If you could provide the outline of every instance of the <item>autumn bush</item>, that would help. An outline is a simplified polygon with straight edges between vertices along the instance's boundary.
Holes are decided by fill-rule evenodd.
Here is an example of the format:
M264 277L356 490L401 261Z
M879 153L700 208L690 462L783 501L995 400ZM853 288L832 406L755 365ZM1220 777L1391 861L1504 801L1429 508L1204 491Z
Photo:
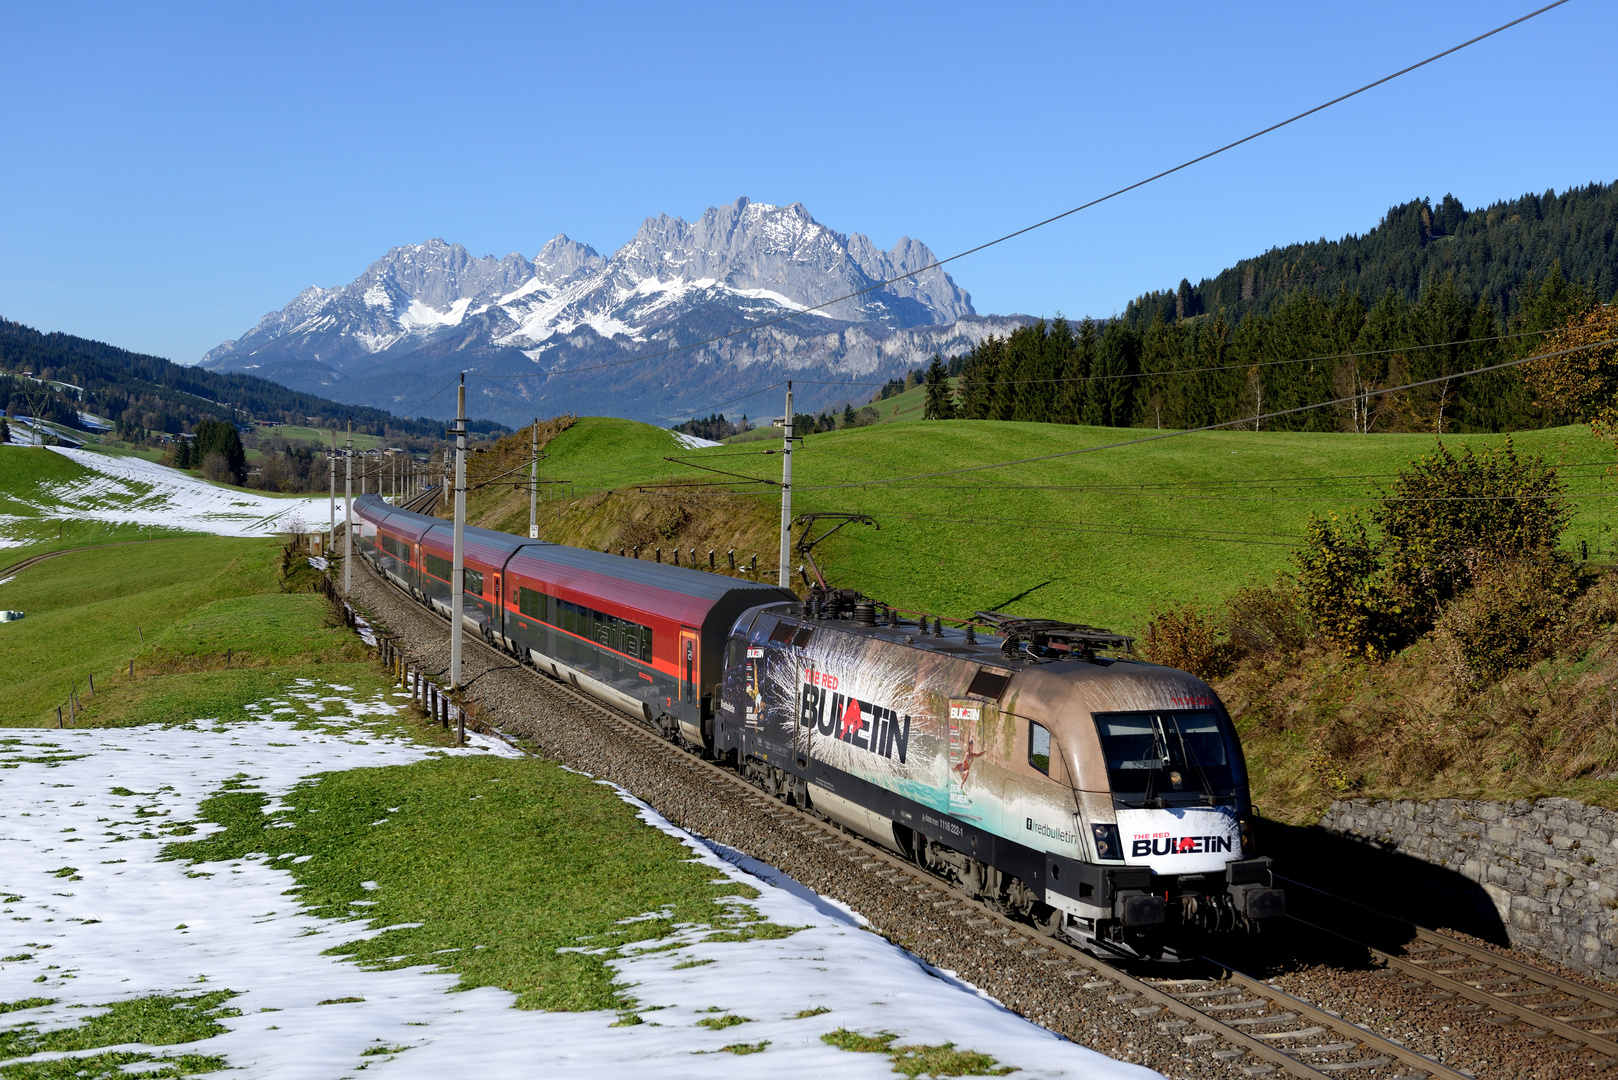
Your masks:
M1305 545L1293 554L1303 601L1324 639L1347 654L1379 659L1407 647L1432 629L1444 606L1472 587L1476 574L1515 560L1557 558L1554 545L1573 513L1560 476L1537 457L1519 457L1509 437L1503 446L1475 453L1469 445L1457 456L1440 442L1435 451L1401 471L1372 517L1377 536L1358 515L1346 521L1311 515Z
M1153 610L1144 635L1143 654L1151 662L1186 671L1206 680L1218 678L1230 673L1242 651L1240 646L1226 637L1218 618L1194 601L1181 606Z
M1456 677L1475 688L1496 682L1508 673L1550 656L1563 636L1572 604L1588 585L1581 569L1546 555L1492 566L1478 573L1472 588L1445 608L1436 623L1436 639L1452 659Z

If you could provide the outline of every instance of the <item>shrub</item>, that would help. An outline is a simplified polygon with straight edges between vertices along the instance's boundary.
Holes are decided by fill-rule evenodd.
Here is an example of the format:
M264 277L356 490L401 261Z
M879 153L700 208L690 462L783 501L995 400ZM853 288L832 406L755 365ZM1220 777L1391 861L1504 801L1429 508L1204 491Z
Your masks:
M1240 656L1240 646L1227 639L1222 639L1216 623L1196 601L1178 608L1154 609L1144 635L1143 653L1151 662L1186 671L1205 680L1217 678L1230 673Z
M1545 551L1541 556L1491 566L1478 572L1472 590L1452 602L1439 617L1436 628L1440 642L1447 648L1462 679L1476 687L1495 682L1508 673L1549 656L1568 621L1570 608L1585 586L1581 570Z
M1313 626L1299 589L1290 581L1280 579L1268 586L1254 584L1240 589L1227 601L1230 640L1244 652L1263 656L1292 654L1300 650L1313 634Z
M1304 602L1323 636L1346 653L1378 659L1407 646L1431 629L1442 606L1471 587L1476 576L1485 569L1528 556L1539 558L1552 551L1572 512L1560 477L1537 457L1519 458L1509 437L1504 446L1475 453L1468 446L1457 456L1443 446L1401 471L1374 516L1381 538L1373 541L1365 522L1356 517L1343 524L1311 515L1305 547L1293 552Z

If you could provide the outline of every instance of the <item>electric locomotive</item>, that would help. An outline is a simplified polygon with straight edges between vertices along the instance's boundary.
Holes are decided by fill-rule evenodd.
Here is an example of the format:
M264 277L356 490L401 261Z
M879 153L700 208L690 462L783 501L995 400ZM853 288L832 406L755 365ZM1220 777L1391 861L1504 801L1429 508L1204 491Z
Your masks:
M1284 912L1285 894L1274 886L1270 860L1252 851L1250 796L1242 751L1226 711L1209 686L1194 676L1133 658L1130 638L1087 626L982 613L963 629L911 618L850 591L812 588L807 601L786 590L699 571L467 528L466 624L493 644L609 703L641 716L675 741L734 766L765 788L958 883L986 902L1100 953L1150 957L1172 956L1188 932L1253 931ZM420 599L448 615L450 525L438 519L400 511L369 495L358 502L361 552Z

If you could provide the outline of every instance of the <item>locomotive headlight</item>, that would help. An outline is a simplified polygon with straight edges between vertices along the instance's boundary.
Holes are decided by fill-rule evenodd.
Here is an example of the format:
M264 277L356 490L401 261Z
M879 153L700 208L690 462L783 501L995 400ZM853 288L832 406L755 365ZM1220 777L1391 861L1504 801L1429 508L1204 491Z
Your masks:
M1244 858L1254 854L1251 823L1245 818L1239 820L1241 849Z
M1118 828L1116 824L1092 824L1092 830L1098 858L1102 860L1114 860L1121 861L1124 857Z

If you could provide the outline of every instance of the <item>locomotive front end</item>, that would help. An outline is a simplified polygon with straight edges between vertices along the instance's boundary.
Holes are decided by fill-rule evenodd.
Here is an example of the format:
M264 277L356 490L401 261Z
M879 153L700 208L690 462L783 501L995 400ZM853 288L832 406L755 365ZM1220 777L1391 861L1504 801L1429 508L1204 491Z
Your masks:
M1240 743L1223 706L1207 684L1181 672L1127 659L1026 670L1014 680L1010 708L1030 723L1030 752L1038 762L1039 741L1050 740L1048 775L1070 790L1082 858L1065 867L1054 857L1045 884L1045 903L1065 915L1065 932L1093 947L1133 955L1157 956L1188 933L1254 930L1285 912L1285 893L1274 886L1270 860L1254 851L1248 782Z

